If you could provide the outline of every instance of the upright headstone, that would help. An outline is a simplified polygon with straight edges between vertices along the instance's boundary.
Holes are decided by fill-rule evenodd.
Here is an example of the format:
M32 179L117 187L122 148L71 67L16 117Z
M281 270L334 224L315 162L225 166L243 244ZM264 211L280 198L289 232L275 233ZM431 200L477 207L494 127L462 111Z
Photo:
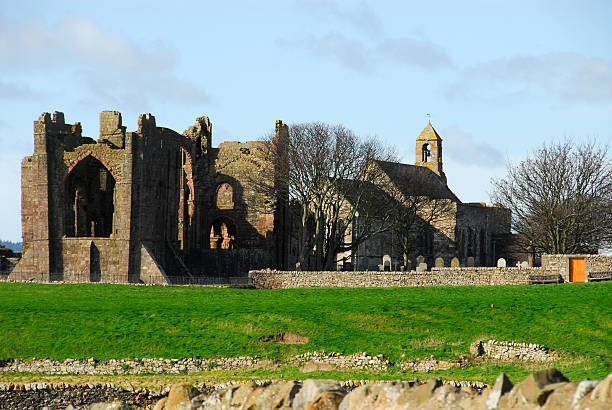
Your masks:
M383 270L386 271L391 271L391 259L390 255L386 254L383 257L382 262L383 260L382 266L383 264Z
M425 262L425 260L424 256L420 255L419 255L416 260L417 265Z
M457 257L453 257L451 260L451 262L450 266L454 268L460 267L460 262L458 258Z
M437 257L435 260L435 267L438 268L443 268L444 266L444 259L440 257Z
M524 262L521 262L520 266L521 268L525 268L529 267L529 265L527 261L522 261Z
M423 272L427 270L427 264L423 262L421 263L419 263L416 269L417 272Z
M503 258L499 258L497 262L497 267L506 267L506 260Z
M467 258L467 266L469 267L473 267L475 266L475 262L474 257L471 256Z

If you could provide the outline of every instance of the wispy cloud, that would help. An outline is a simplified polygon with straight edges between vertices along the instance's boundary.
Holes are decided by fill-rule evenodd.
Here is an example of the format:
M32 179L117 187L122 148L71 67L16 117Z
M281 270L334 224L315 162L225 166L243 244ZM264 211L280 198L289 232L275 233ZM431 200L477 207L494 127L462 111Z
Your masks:
M0 80L0 99L11 100L29 100L41 97L41 96L45 94L37 90L32 89L29 85L21 84L14 82L8 82Z
M308 46L311 52L316 56L329 59L343 66L352 70L364 73L371 72L373 68L371 64L367 47L361 42L357 40L351 40L340 34L330 34L317 38L312 38L307 41Z
M310 12L315 14L320 18L328 18L335 21L343 21L364 32L374 35L380 35L383 31L383 25L375 11L365 4L353 4L349 7L341 7L337 1L329 0L299 0L298 3Z
M376 50L379 55L387 58L392 61L401 65L416 66L427 69L430 68L436 68L451 64L450 58L440 46L428 40L405 37L400 38L388 38L383 40L376 46Z
M35 20L19 24L0 16L0 68L16 69L16 68L38 72L57 70L74 70L76 79L84 80L82 85L89 91L108 102L117 103L123 96L138 95L140 101L153 100L160 100L183 104L206 103L209 98L205 91L195 84L180 78L175 73L177 62L174 52L160 43L144 46L134 43L121 32L105 30L92 19L84 17L65 19L56 24L49 24L45 21ZM0 96L28 96L28 87L11 84L0 84Z
M603 59L587 57L576 53L550 53L538 56L517 56L505 59L498 59L467 68L461 72L457 80L448 87L446 95L450 100L467 99L479 99L487 101L518 101L537 93L544 93L565 100L578 100L594 102L612 100L612 63Z
M474 139L473 135L457 127L451 127L443 131L444 139L445 153L455 162L465 165L472 165L477 164L482 167L492 167L490 168L502 167L505 165L502 153L494 147L484 142L479 142Z
M441 46L426 38L420 37L389 37L384 34L383 24L374 10L364 4L341 6L339 2L328 0L302 0L297 2L318 18L329 19L333 26L328 33L321 35L316 35L304 40L293 41L281 40L280 43L290 43L295 47L305 49L315 56L332 61L347 69L363 73L370 73L375 72L379 62L383 61L399 67L414 67L424 69L437 69L451 64L451 58Z

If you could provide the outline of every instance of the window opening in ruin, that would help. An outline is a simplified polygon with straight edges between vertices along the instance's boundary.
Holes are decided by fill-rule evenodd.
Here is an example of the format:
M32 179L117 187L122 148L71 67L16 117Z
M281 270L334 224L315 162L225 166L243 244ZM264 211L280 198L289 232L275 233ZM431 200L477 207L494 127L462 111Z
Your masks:
M182 250L189 250L189 242L190 232L195 211L193 172L191 157L185 149L181 148L178 159L181 162L178 164L179 178L179 198L178 221L179 230L178 235L178 239Z
M431 148L430 144L424 144L422 148L422 162L428 162L430 161L431 153Z
M228 183L226 182L219 185L216 191L216 205L218 209L234 209L233 191L233 187Z
M228 218L217 218L213 223L210 230L210 249L234 249L236 246L236 228L234 222Z
M114 199L115 180L112 175L102 163L91 156L87 156L74 167L67 177L65 183L65 236L70 237L109 237L113 229Z

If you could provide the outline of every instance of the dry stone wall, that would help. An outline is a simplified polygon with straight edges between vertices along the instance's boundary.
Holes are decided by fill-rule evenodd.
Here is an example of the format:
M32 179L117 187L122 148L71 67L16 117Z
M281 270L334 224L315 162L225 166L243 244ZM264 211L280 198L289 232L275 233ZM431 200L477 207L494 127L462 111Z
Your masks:
M468 268L434 268L430 271L381 272L375 271L289 271L264 270L249 272L249 276L253 281L254 286L259 289L278 289L308 287L401 287L424 286L459 286L482 285L518 285L529 284L529 275L549 273L542 268L496 267L470 267Z
M471 344L470 349L470 353L475 356L483 356L497 360L510 361L518 360L523 361L550 362L560 358L556 352L544 346L530 343L522 343L503 341L489 340L485 342L478 341Z

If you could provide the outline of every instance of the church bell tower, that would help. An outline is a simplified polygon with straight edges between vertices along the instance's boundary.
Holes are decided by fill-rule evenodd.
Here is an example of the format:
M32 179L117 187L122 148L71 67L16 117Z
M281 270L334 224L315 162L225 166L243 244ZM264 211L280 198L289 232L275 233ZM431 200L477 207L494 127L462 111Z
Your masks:
M416 158L415 165L429 168L435 173L446 183L447 181L446 177L443 171L442 152L442 139L433 127L430 121L426 126L416 140Z

